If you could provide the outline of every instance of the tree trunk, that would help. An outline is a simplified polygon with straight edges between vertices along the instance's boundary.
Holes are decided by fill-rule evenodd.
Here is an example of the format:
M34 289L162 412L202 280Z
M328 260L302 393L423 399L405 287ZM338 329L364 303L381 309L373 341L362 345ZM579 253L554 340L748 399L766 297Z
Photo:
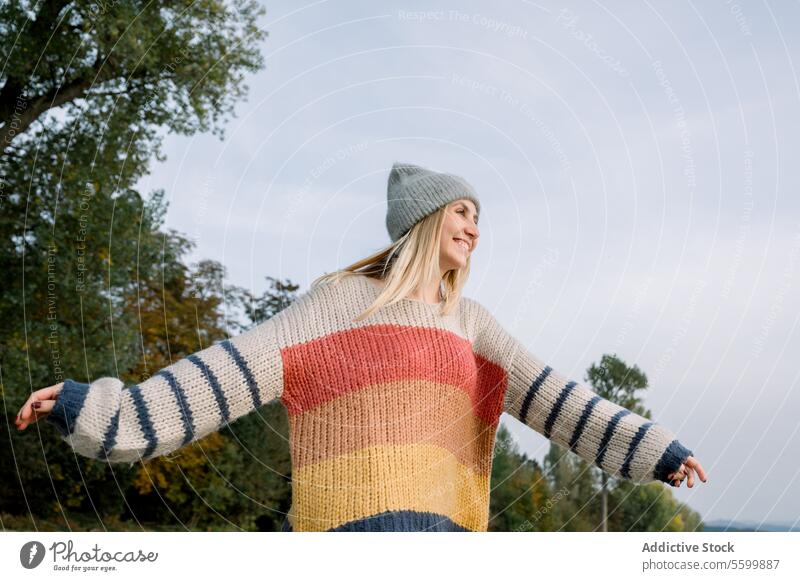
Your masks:
M601 499L602 513L601 520L602 518L602 531L607 533L607 497L608 495L607 490L607 486L608 478L606 473L602 473Z

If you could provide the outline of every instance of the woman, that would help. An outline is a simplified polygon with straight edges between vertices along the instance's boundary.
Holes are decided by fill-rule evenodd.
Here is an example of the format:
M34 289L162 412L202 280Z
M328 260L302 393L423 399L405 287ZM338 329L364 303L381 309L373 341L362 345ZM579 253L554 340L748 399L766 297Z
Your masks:
M72 380L34 392L17 415L18 430L45 417L77 453L108 462L132 462L163 455L205 436L274 399L280 399L289 413L292 466L292 504L283 530L314 531L487 531L493 446L500 416L504 411L612 475L639 483L660 480L678 486L686 477L691 488L696 474L706 482L702 466L669 430L602 398L544 364L499 325L487 308L461 294L478 238L479 199L471 185L458 176L430 171L417 165L394 163L389 176L387 226L393 245L340 271L322 276L285 310L251 330L178 361L142 383L125 388L117 378L101 378L87 385Z

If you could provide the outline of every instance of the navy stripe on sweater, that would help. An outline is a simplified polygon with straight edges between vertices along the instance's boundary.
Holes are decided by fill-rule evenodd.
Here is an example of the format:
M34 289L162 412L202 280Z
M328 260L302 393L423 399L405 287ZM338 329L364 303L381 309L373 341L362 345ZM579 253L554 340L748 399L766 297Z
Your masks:
M655 478L664 482L668 482L668 475L673 472L677 471L680 466L688 457L693 455L693 452L684 446L675 438L669 445L662 455L654 471Z
M49 414L45 416L45 420L54 425L61 435L65 437L73 433L75 425L75 421L83 408L88 391L90 385L77 382L70 379L66 379L58 396L54 405Z
M228 405L218 380L214 374L203 360L196 355L190 355L186 358L197 366L204 374L207 380L211 386L221 414L224 423L227 424L230 420L230 413Z
M183 423L184 437L181 446L185 445L192 441L194 434L194 426L192 414L186 396L185 392L177 379L171 371L164 369L155 374L164 378L168 383L181 411L181 418Z
M533 399L538 392L545 380L552 370L550 366L546 366L545 368L533 382L527 392L520 411L520 420L524 423L528 424L527 417Z
M564 404L570 393L572 392L576 385L576 381L570 381L565 387L560 394L544 425L544 436L550 440L552 427L557 419Z
M226 340L221 343L222 346L229 354L236 363L242 374L245 378L250 391L254 406L254 407L258 408L262 405L260 396L258 392L257 384L253 375L242 355L231 342L230 340Z
M602 463L614 432L622 417L631 414L631 411L627 409L621 409L612 417L607 426L599 447L599 452L596 459L596 465L602 468Z
M635 452L646 433L654 423L652 422L647 422L640 426L638 431L630 443L628 451L620 470L620 474L625 478L631 478L630 467Z
M146 448L143 454L143 458L149 458L156 448L158 441L150 415L141 392L141 388L138 384L131 387L127 390L133 400L135 408L141 429L145 437L147 444Z
M97 458L101 460L107 460L108 455L112 450L116 443L116 437L118 432L120 413L120 408L116 412L109 422L104 434L104 438L100 450L97 455Z
M422 532L469 532L469 529L457 524L447 516L435 513L409 510L399 510L385 512L349 522L334 528L328 529L328 532L380 532L384 531L405 532L417 531ZM290 530L290 526L285 521L284 526Z
M594 408L597 404L602 399L599 395L595 395L586 405L571 438L569 445L570 449L574 452L578 441Z

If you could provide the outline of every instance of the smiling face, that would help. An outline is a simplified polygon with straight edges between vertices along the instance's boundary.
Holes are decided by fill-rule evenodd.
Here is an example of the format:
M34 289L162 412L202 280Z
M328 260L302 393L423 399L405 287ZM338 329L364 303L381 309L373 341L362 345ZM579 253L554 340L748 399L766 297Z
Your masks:
M445 271L461 268L465 266L468 258L474 250L479 236L477 211L474 203L467 198L449 203L445 209L445 217L440 242L440 268Z

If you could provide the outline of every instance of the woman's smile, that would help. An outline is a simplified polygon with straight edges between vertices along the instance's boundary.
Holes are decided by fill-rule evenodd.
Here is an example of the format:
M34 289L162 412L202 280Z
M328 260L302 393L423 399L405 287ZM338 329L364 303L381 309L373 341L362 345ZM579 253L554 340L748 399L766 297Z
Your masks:
M457 245L465 250L465 251L469 252L470 248L470 247L469 243L465 240L460 238L454 238L454 241L455 239Z

